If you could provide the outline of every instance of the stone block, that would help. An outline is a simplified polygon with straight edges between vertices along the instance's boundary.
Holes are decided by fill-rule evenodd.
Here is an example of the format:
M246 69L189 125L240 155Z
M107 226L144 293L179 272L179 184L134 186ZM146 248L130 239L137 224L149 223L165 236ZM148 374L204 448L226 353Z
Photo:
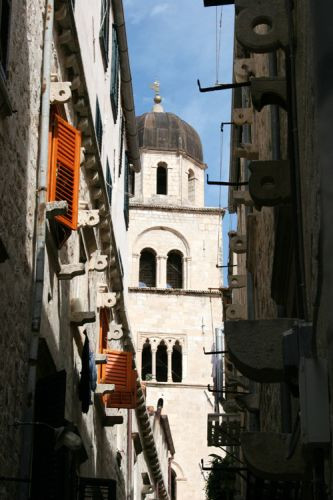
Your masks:
M263 320L225 321L225 329L226 343L230 359L241 373L250 379L260 382L281 382L285 378L283 361L282 338L283 333L291 328L295 324L295 319L283 318L277 319Z
M76 264L71 264L61 265L60 270L57 275L59 280L68 280L72 279L77 276L84 275L85 273L85 264L83 263L78 263Z
M304 478L306 470L306 464L302 452L300 444L298 444L292 456L287 459L289 448L290 438L290 434L285 434L265 432L245 432L240 435L241 444L244 458L252 472L256 475L265 479L290 481Z

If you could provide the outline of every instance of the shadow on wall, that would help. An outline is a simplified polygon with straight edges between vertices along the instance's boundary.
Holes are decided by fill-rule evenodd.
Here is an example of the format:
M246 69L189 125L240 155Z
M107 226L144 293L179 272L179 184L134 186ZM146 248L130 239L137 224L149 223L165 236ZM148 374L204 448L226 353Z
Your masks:
M21 417L26 380L30 328L32 271L33 253L36 175L40 97L41 57L43 14L43 8L40 0L28 3L23 0L18 2L10 2L12 11L9 17L7 78L6 83L12 107L16 112L8 117L0 119L0 237L8 255L8 259L0 265L0 318L1 326L0 347L3 361L0 366L0 458L0 476L19 477L20 441L20 432L8 424ZM0 496L3 500L15 498L16 482L0 481ZM3 2L3 13L7 4Z

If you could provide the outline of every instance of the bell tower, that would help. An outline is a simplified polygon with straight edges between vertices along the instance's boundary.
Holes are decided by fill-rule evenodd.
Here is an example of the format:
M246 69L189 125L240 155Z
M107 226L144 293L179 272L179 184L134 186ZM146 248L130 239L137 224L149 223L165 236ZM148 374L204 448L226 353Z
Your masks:
M158 85L154 82L155 97L152 111L139 116L137 120L142 169L140 173L135 174L135 193L130 204L130 221L129 226L130 248L129 255L131 274L129 293L129 311L142 379L146 385L147 404L157 409L157 402L163 400L163 410L168 416L176 452L172 464L172 474L177 483L177 500L205 500L204 481L198 464L213 451L207 447L207 414L214 412L212 395L207 391L207 385L211 382L212 368L210 356L204 356L203 349L211 350L214 340L214 330L222 324L221 275L217 265L221 260L221 226L223 213L222 209L206 207L204 203L204 175L206 166L204 162L200 137L190 125L174 114L164 111Z

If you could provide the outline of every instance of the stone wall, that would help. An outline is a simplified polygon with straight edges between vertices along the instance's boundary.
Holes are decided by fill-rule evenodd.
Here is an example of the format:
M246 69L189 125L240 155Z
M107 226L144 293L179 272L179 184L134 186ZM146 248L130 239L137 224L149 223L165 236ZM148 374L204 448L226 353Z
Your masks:
M7 86L14 114L0 120L0 236L9 256L8 260L0 264L0 309L1 329L0 344L3 361L0 368L0 475L12 477L19 476L20 430L11 426L15 419L20 419L22 415L22 407L24 403L31 322L31 290L34 261L34 229L35 207L36 172L38 153L38 145L41 73L44 0L17 1L12 1L12 10L10 24L9 59ZM13 483L0 481L0 498L15 498L15 487Z

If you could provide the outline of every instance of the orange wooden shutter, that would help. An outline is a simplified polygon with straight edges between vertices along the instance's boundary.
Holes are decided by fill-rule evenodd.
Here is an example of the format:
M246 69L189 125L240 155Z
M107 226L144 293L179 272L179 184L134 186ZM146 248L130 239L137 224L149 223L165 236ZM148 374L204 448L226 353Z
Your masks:
M107 336L109 329L109 313L107 309L105 308L101 308L100 313L100 317L99 340L99 352L102 353L105 351L103 350L107 348ZM98 383L101 383L103 376L103 365L99 365L98 370Z
M114 408L136 408L136 386L137 372L132 369L132 353L120 351L103 349L103 352L107 354L107 364L102 365L102 383L109 384L115 384L115 389L114 393L104 397L104 401L107 407Z
M107 354L107 364L102 365L103 368L102 383L109 384L115 384L115 390L130 390L130 376L132 369L132 353L128 352L113 350L104 349L103 352Z
M78 214L79 178L80 168L80 157L81 133L58 115L54 115L54 121L52 139L52 148L49 180L49 201L58 201L65 200L68 204L68 211L66 215L56 217L57 221L73 230L77 230Z

